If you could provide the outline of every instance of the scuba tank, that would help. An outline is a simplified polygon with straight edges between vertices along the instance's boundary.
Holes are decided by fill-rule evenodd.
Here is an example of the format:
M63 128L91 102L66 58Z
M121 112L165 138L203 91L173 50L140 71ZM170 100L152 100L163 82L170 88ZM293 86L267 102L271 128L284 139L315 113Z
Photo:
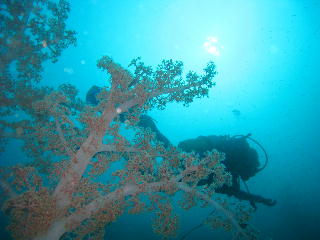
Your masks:
M252 142L254 143L261 149L264 154L265 160L263 166L257 169L256 172L257 173L263 170L268 164L269 159L266 151L262 145L256 140L251 137L252 135L253 134L249 133L246 135L236 135L232 136L232 139L237 139L241 138L244 139L248 139Z

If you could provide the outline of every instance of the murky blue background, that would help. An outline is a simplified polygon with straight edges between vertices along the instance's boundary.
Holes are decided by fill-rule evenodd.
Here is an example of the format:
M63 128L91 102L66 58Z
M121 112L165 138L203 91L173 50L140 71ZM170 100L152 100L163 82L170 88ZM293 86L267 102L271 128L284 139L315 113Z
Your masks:
M320 215L319 169L320 163L319 123L320 115L319 79L320 63L320 1L304 0L233 0L229 1L207 0L72 0L71 5L71 13L68 21L69 27L78 32L78 46L67 49L56 64L46 63L42 84L54 86L67 82L78 86L82 98L93 84L103 86L107 76L96 68L96 62L102 55L108 55L123 66L127 66L133 58L140 56L146 64L154 66L164 59L182 60L186 70L201 71L209 60L213 60L216 64L219 73L216 78L217 85L211 90L209 98L196 100L187 108L177 104L171 104L163 111L153 111L149 113L157 121L158 129L175 144L182 140L202 135L223 134L244 134L251 133L266 149L270 158L268 167L247 183L251 191L277 200L278 204L271 208L259 205L252 222L262 233L262 239L320 239L320 231L319 227ZM150 215L123 216L108 228L106 238L111 240L126 239L161 239L153 234L150 222ZM189 212L182 212L181 233L198 224L212 209L195 209ZM219 235L204 227L190 235L188 239L230 239L230 235ZM14 152L5 159L22 159L23 154ZM238 110L240 114L234 114L233 110Z

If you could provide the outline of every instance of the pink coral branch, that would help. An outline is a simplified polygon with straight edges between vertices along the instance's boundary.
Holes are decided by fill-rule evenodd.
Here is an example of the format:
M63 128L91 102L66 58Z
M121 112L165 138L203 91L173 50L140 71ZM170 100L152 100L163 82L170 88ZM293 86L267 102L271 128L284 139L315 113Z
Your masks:
M141 188L137 185L128 183L124 186L110 193L103 197L98 198L93 201L84 207L80 209L62 221L66 224L64 225L72 226L72 230L73 229L80 225L81 222L91 217L100 211L100 209L116 200L123 199L127 196L136 195L142 192ZM194 193L202 199L209 203L219 211L221 211L232 223L240 234L247 237L246 233L244 233L242 229L232 214L218 203L205 194L198 191L193 191L195 189L182 182L160 181L146 184L143 188L143 192L146 193L158 192L162 187L168 186L169 183L174 184L181 190L185 192ZM66 231L60 231L62 235ZM112 209L109 210L112 211Z
M62 208L66 207L70 203L71 197L70 198L71 193L75 190L79 182L91 159L100 147L101 143L101 139L100 139L93 135L90 135L82 145L75 155L73 160L68 168L65 173L60 180L54 192L54 196L57 197L59 207ZM66 194L66 187L68 190L68 194Z
M230 212L218 203L205 194L204 194L199 191L194 191L194 188L189 187L188 185L182 182L178 182L180 183L177 183L179 189L189 193L193 193L195 194L202 199L209 203L219 211L221 211L232 223L235 228L236 226L237 232L238 232L243 235L243 236L248 237L246 233L243 231L241 227L236 220L231 212Z

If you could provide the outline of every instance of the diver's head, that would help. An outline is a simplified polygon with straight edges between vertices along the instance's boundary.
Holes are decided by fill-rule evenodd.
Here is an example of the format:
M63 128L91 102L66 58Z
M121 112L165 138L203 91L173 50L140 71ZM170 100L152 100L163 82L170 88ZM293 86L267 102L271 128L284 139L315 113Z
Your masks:
M97 98L97 95L101 92L102 88L95 85L93 86L89 89L89 90L86 95L86 101L87 103L95 106L99 104L99 102Z

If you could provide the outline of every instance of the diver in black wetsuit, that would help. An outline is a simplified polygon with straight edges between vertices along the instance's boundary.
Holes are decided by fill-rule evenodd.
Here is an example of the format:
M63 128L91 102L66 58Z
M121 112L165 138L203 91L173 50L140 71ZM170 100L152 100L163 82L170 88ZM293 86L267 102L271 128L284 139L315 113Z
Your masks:
M162 143L163 143L164 147L166 148L170 146L171 144L169 140L159 131L155 124L153 119L150 116L146 115L141 115L138 124L139 127L148 128L155 134L156 139ZM97 98L97 96L100 92L103 89L97 86L92 86L87 93L86 98L86 102L94 106L98 104L99 102ZM120 121L123 122L125 121L125 116L124 114L120 114Z
M193 151L198 154L200 158L204 157L205 152L215 149L221 152L225 153L225 159L223 162L226 167L226 171L230 172L232 176L232 185L230 186L225 185L215 191L232 196L233 196L241 200L248 200L252 206L256 209L256 203L261 203L268 206L274 206L277 202L274 200L265 198L261 196L252 194L247 191L240 190L240 179L246 181L264 168L266 164L261 168L259 168L258 154L255 149L251 148L246 139L251 139L257 143L261 147L263 147L248 135L243 137L242 135L233 137L225 136L218 136L212 135L210 136L201 136L195 139L184 140L178 144L178 147L187 152ZM213 181L213 174L209 174L206 178L199 181L197 186L210 185ZM266 154L265 150L262 148L265 153ZM267 154L266 156L266 162L267 160Z

